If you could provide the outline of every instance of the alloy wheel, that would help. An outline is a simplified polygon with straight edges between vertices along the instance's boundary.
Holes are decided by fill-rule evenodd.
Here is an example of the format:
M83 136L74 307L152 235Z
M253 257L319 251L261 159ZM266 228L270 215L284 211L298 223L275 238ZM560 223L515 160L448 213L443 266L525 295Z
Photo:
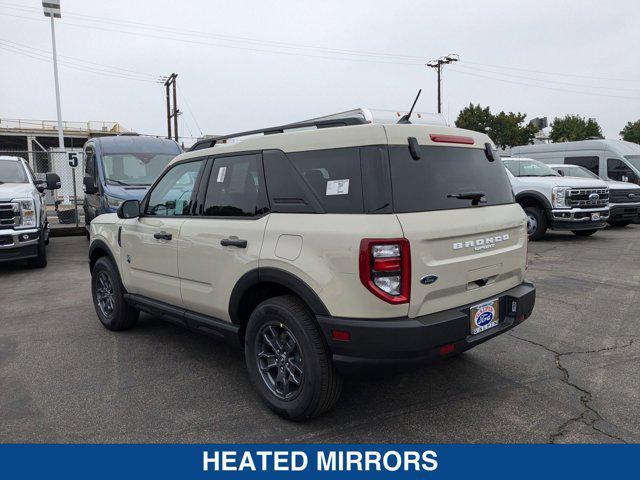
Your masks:
M108 318L112 316L115 306L115 295L111 279L107 273L101 270L97 275L96 280L96 299L100 310L103 315Z
M296 397L301 391L304 375L302 352L297 340L293 334L284 324L276 322L270 322L262 327L256 338L256 358L258 369L264 382L275 396L283 400L290 400Z

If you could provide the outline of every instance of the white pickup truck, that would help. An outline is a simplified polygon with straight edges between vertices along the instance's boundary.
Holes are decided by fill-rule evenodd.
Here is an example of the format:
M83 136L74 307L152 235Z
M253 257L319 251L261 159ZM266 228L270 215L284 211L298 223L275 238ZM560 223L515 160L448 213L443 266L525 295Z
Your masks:
M528 219L528 238L533 241L541 239L548 229L561 230L568 230L579 236L588 236L605 227L609 218L609 189L607 184L599 178L590 179L562 176L544 163L532 159L507 157L502 159L507 171L517 202L523 207Z
M0 156L0 262L19 260L27 260L28 265L35 268L44 268L47 263L46 251L45 247L49 241L49 228L44 200L44 190L52 190L60 188L60 177L54 173L46 173L46 180L37 180L26 161L20 157L6 156Z

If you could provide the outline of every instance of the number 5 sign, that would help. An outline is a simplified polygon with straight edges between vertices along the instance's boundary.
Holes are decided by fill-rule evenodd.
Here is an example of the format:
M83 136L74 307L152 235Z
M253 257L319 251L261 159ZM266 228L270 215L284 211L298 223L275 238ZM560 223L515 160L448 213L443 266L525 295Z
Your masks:
M69 162L68 162L71 167L74 168L78 166L78 157L77 153L68 153Z

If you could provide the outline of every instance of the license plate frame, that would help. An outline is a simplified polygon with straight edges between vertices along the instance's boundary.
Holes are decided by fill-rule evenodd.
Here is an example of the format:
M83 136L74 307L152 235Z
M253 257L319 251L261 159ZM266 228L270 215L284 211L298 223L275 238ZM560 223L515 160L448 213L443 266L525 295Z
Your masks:
M493 299L470 307L469 312L470 335L474 336L498 326L500 322L500 303L499 299Z

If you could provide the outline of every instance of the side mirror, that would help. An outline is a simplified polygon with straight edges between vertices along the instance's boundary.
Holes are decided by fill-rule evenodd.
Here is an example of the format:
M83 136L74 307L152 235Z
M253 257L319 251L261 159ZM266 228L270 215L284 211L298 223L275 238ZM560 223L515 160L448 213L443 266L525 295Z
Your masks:
M55 190L61 188L61 182L60 178L57 174L50 172L45 174L46 181L45 179L46 185L46 189L51 190Z
M97 193L98 190L93 177L89 176L85 176L83 179L83 187L86 194L93 194Z
M40 193L44 193L47 188L47 184L46 180L35 180L34 185L38 192Z
M117 212L117 217L123 219L127 219L136 218L140 216L140 202L137 200L126 200L118 207Z

